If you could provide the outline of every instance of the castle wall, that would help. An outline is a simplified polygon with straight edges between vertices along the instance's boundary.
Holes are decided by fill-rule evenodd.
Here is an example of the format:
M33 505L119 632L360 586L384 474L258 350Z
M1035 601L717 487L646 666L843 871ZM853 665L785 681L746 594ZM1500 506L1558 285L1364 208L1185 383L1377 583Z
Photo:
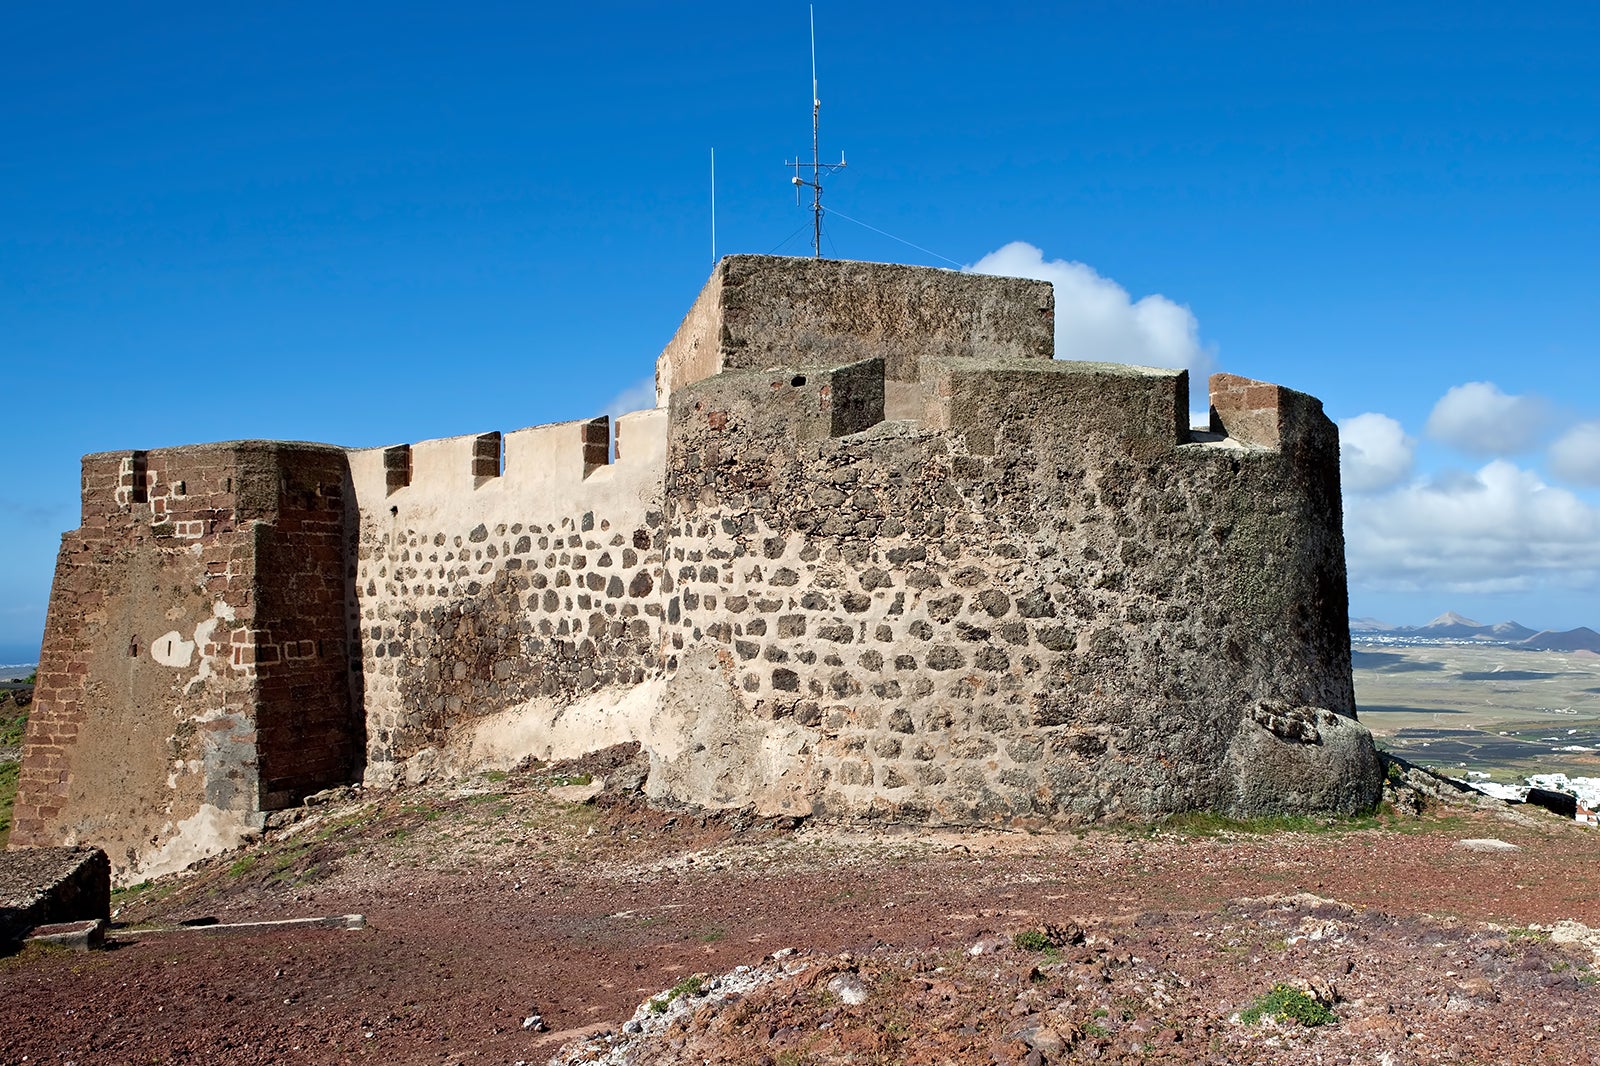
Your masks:
M259 811L296 802L308 792L349 777L353 752L344 624L342 450L313 446L241 443L86 456L83 465L83 514L80 529L63 536L48 615L35 703L25 747L13 841L19 845L94 843L106 850L123 876L163 872L230 843L259 820Z
M664 760L652 787L699 803L753 796L767 810L948 823L1035 823L1207 807L1249 813L1302 806L1356 811L1372 804L1375 763L1306 772L1306 759L1363 762L1372 752L1353 716L1334 429L1311 398L1273 389L1270 421L1282 415L1296 447L1272 451L1246 441L1188 442L1186 374L1089 364L940 360L927 426L893 421L855 433L806 440L771 398L789 392L790 371L721 375L675 392L668 465L669 569L677 581L667 608L670 677L720 712L696 740L726 758ZM1325 707L1323 750L1279 752L1293 726L1260 709Z
M658 363L659 409L600 419L353 451L320 445L244 442L86 457L82 526L62 539L12 836L17 845L97 843L123 880L167 870L230 845L271 811L339 781L384 785L434 772L574 756L625 740L641 743L651 762L646 792L659 803L942 824L1044 825L1203 808L1239 814L1370 809L1382 785L1371 737L1354 719L1335 429L1313 397L1227 374L1210 379L1210 429L1191 432L1187 373L1049 359L1054 302L1045 283L871 264L740 256L723 260Z
M563 740L562 729L531 726L525 719L554 720L571 704L641 685L659 674L661 556L664 540L662 496L666 411L647 411L619 417L614 462L607 419L528 428L505 435L503 466L498 434L423 442L406 448L352 452L350 460L360 519L354 571L360 638L360 671L367 716L367 778L387 781L419 753L458 754L480 728L532 729L522 747L548 757L562 742L582 746L588 733Z

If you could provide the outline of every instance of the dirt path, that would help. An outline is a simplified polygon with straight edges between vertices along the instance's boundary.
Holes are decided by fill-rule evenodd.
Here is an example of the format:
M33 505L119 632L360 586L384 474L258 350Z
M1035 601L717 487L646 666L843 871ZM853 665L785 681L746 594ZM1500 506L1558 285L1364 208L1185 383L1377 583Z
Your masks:
M1600 928L1600 836L1545 817L1509 819L1480 811L1268 836L1098 830L1078 836L960 833L880 835L727 823L621 805L567 805L548 797L549 779L529 775L332 806L251 849L216 859L195 873L119 894L115 950L87 956L33 950L0 962L3 1062L541 1063L585 1030L618 1028L644 1000L696 973L718 975L792 947L806 974L774 977L758 996L791 1033L728 1024L728 1007L675 1016L637 1061L817 1062L1060 1061L1158 1055L1156 1061L1246 1061L1258 1044L1288 1062L1303 1038L1316 1053L1392 1046L1392 1062L1427 1061L1469 1034L1501 1062L1590 1061L1600 1043L1600 998L1587 957L1522 929L1567 918ZM1281 980L1322 972L1349 962L1340 1025L1314 1030L1289 1025L1274 1049L1228 1017ZM307 930L240 937L140 933L140 925L211 919L223 921L364 913L366 931ZM1299 893L1337 900L1343 948L1312 966L1300 925L1320 919L1314 903L1229 903ZM1147 954L1189 988L1159 1012L1095 998L1126 981L1149 990ZM1050 924L1090 930L1090 942L1039 955L1010 946L1011 935ZM1045 1051L1000 1031L1051 1010L1072 1038ZM816 975L850 972L877 991L859 1008L817 991ZM1513 843L1516 851L1468 851L1459 842L1489 836ZM1080 994L1081 968L1097 965L1113 977ZM941 964L955 984L928 999ZM1464 999L1455 986L1479 978L1488 983ZM1006 978L974 979L990 959ZM967 953L988 936L989 956Z

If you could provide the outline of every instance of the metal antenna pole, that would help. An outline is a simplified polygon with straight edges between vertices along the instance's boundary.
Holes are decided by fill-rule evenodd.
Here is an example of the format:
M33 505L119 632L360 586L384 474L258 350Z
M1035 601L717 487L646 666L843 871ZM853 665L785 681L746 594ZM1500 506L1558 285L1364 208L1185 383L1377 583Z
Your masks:
M830 172L847 166L842 150L839 164L820 164L819 144L820 102L816 72L816 61L814 5L810 5L812 79L813 157L811 163L804 163L799 157L784 164L795 168L792 183L796 188L797 206L800 202L800 191L802 187L809 187L813 193L813 246L814 258L820 259L820 247L824 209L822 205L822 176L824 172ZM802 168L810 170L810 180L801 177Z

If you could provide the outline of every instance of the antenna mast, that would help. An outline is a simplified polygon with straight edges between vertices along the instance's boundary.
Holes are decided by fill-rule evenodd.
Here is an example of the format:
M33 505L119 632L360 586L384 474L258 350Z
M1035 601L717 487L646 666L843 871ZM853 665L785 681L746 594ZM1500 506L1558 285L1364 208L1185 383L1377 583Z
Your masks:
M839 164L821 164L819 154L819 128L820 100L817 88L814 5L810 5L812 79L813 158L810 163L802 162L798 156L792 161L786 161L785 165L794 167L792 182L796 189L797 205L800 205L801 187L810 188L813 193L813 244L814 258L820 259L820 245L824 210L822 206L822 185L821 180L823 173L845 168L847 164L842 150ZM801 169L810 169L810 181L801 177Z

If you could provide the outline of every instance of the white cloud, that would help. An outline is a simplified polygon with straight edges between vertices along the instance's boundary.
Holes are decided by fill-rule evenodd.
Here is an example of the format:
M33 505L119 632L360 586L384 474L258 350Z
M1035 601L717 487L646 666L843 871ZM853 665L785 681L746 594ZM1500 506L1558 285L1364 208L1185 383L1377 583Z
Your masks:
M1400 591L1433 590L1480 593L1525 590L1552 583L1568 589L1594 586L1600 578L1600 511L1569 491L1545 484L1537 475L1505 460L1494 460L1474 473L1455 472L1372 496L1354 496L1346 500L1346 540L1351 582L1362 587Z
M653 376L639 380L625 389L608 403L601 413L614 419L621 415L637 411L653 409L656 405L656 384Z
M1199 344L1197 319L1188 308L1156 293L1132 302L1129 292L1086 264L1058 259L1046 261L1040 249L1021 241L1008 244L964 269L977 273L1029 278L1053 282L1056 302L1055 355L1061 359L1105 361L1187 369L1196 374L1207 372L1215 365L1214 353Z
M1551 471L1561 478L1581 485L1600 486L1600 421L1589 421L1576 424L1553 443L1549 451L1549 463Z
M1414 456L1414 441L1407 437L1400 423L1391 417L1377 413L1363 413L1340 423L1340 448L1341 481L1345 491L1360 494L1379 492L1391 488L1406 479L1411 472Z
M1470 382L1450 388L1436 404L1427 422L1426 430L1429 436L1469 454L1504 456L1528 451L1535 447L1547 428L1548 404L1540 397L1508 395L1492 382Z

